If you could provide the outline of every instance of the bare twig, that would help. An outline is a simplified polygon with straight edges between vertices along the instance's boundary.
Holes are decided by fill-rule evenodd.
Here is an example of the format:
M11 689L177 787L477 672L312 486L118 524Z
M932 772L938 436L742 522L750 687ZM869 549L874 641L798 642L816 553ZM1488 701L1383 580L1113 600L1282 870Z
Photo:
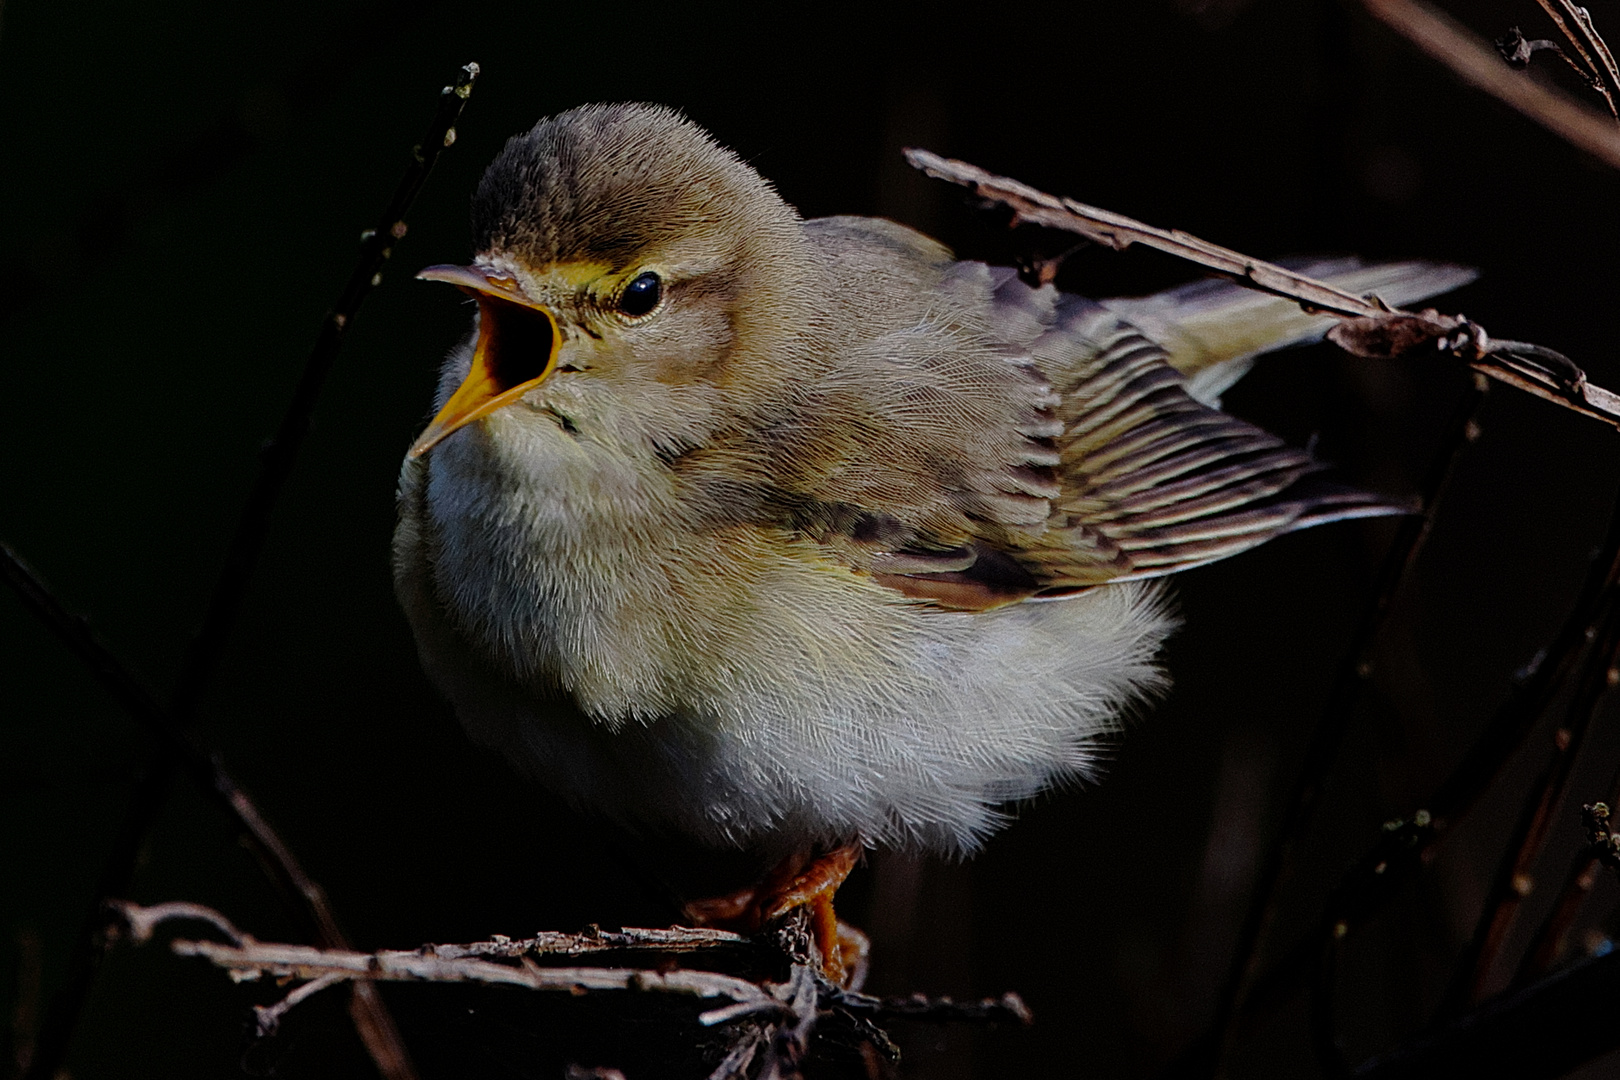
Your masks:
M1434 524L1437 508L1464 450L1479 437L1478 415L1489 383L1476 374L1473 385L1464 392L1424 478L1420 495L1423 513L1404 519L1386 554L1367 606L1339 668L1331 692L1306 750L1287 808L1287 819L1269 847L1253 891L1216 1012L1213 1044L1216 1066L1228 1056L1235 1033L1234 1022L1254 979L1259 975L1264 937L1276 914L1280 889L1287 879L1294 852L1318 806L1324 784L1356 706L1373 673L1373 648L1397 593L1415 565Z
M1576 689L1562 723L1554 733L1552 754L1531 789L1494 880L1472 943L1460 959L1458 976L1451 997L1454 1008L1468 1000L1479 1000L1485 991L1493 966L1525 899L1534 887L1533 873L1576 760L1605 693L1620 680L1620 598L1611 592L1596 637L1576 679Z
M1569 42L1584 63L1588 80L1603 97L1612 116L1620 120L1620 111L1616 102L1616 91L1620 91L1620 72L1606 43L1597 32L1588 12L1568 0L1538 0L1539 4Z
M1551 52L1564 62L1568 67L1592 89L1603 93L1603 85L1596 81L1592 72L1568 55L1559 44L1548 39L1526 39L1520 27L1509 27L1508 32L1494 42L1497 49L1507 63L1516 68L1527 68L1536 52Z
M320 887L307 874L239 786L189 738L199 697L214 669L268 532L271 513L309 429L316 399L333 364L344 333L406 228L403 218L422 187L439 153L454 141L454 127L479 71L477 64L464 65L455 84L442 90L439 107L376 227L363 234L358 262L323 324L279 429L263 451L260 470L242 512L203 624L188 653L170 705L165 709L83 622L68 613L10 549L3 550L5 576L31 607L91 665L104 685L141 720L158 731L166 747L139 786L120 831L120 841L103 874L96 907L128 882L140 842L164 802L176 757L224 801L267 858L260 861L298 896L324 944L340 947L346 943ZM52 1003L28 1080L52 1076L58 1070L94 977L97 952L92 934L81 935L68 982ZM391 1016L368 983L356 986L350 1009L357 1031L382 1075L392 1080L411 1080L415 1075Z
M957 1002L949 997L929 997L920 993L904 997L879 998L840 990L833 998L839 1006L853 1012L881 1019L908 1019L934 1022L975 1021L1012 1023L1027 1027L1033 1023L1033 1013L1018 994L1009 992L998 998L987 998L972 1002Z
M1614 1023L1614 1003L1620 996L1620 951L1574 965L1516 993L1499 997L1455 1020L1357 1068L1353 1075L1371 1080L1430 1080L1435 1077L1501 1076L1524 1080L1553 1080L1620 1045L1620 1024Z
M1531 733L1537 721L1571 673L1583 649L1596 634L1604 599L1620 578L1620 496L1616 497L1603 543L1593 555L1583 586L1554 639L1520 672L1510 692L1458 764L1426 803L1407 817L1387 822L1375 844L1342 877L1324 906L1318 929L1294 945L1254 985L1246 999L1245 1014L1280 1002L1301 978L1314 970L1318 990L1329 986L1337 954L1356 931L1377 913L1420 868L1428 864L1451 827L1466 816ZM1322 1020L1322 1000L1317 1000L1318 1023Z
M1587 830L1589 847L1594 859L1620 875L1620 833L1613 831L1610 807L1603 802L1583 806L1583 824Z
M189 648L177 685L173 707L177 715L186 718L212 676L270 528L270 514L291 472L298 452L309 431L316 402L333 365L345 333L366 296L380 281L381 270L406 232L405 217L443 149L454 143L454 128L480 70L475 62L462 66L455 83L441 91L439 107L421 142L411 150L410 162L375 227L362 233L360 256L332 309L326 315L279 427L262 451L258 475L245 503L201 627Z
M1521 76L1505 66L1494 48L1444 13L1420 0L1361 0L1367 10L1473 86L1493 96L1611 167L1620 168L1620 130L1610 118L1586 107L1562 93Z
M222 913L203 905L182 901L175 901L146 906L120 901L111 901L107 908L119 916L121 927L134 945L146 944L163 923L184 920L205 922L220 932L234 945L240 946L252 939L243 933Z
M214 909L185 901L146 906L116 900L109 905L136 944L148 942L161 924L179 920L204 921L229 939L225 942L179 939L170 944L176 955L200 957L229 972L236 981L250 981L263 977L304 980L332 977L341 980L421 982L477 982L544 990L641 990L723 998L781 1009L757 984L734 976L680 969L670 971L599 967L542 967L532 962L531 955L575 955L584 935L555 934L527 941L530 948L514 952L509 938L467 945L429 945L413 950L388 950L370 953L293 944L262 942L236 928L230 920ZM691 951L693 941L709 935L697 930L662 931L637 929L620 932L640 947L679 954ZM488 955L518 959L516 964L495 962ZM669 946L648 944L667 936Z
M1515 990L1552 970L1564 954L1568 934L1598 879L1599 871L1606 866L1620 873L1620 838L1610 831L1608 803L1594 803L1583 806L1582 821L1588 835L1588 843L1574 858L1557 898L1525 952L1513 984ZM1610 783L1611 799L1620 799L1620 768L1616 768L1615 779Z
M782 1005L746 979L711 972L680 969L669 971L592 966L544 967L522 957L516 965L471 957L450 959L425 951L384 951L372 953L325 949L293 944L263 943L249 937L236 946L203 940L176 940L170 945L176 955L202 958L227 971L238 981L251 981L262 976L303 980L325 978L395 982L476 983L513 986L534 990L568 992L626 990L680 994L702 998L721 997L777 1013Z
M579 956L602 952L651 951L674 955L755 947L753 940L737 933L717 929L680 927L665 929L625 928L606 930L594 926L578 933L546 932L526 939L513 939L498 935L490 941L463 945L430 945L437 956L448 958L483 956L513 957L543 955Z
M886 1000L836 987L822 977L799 910L791 914L766 937L755 939L723 931L680 927L669 929L624 928L609 931L594 927L579 933L550 932L519 940L505 937L469 944L429 944L416 949L363 952L256 940L214 909L185 901L147 906L119 901L109 903L124 937L137 944L149 941L160 926L173 921L201 921L227 940L176 939L170 947L177 955L204 958L239 982L266 979L301 983L278 1001L255 1009L260 1036L273 1035L283 1018L298 1004L333 985L369 986L375 982L474 983L580 995L607 992L647 992L726 1002L696 1015L696 1024L712 1028L735 1024L735 1040L712 1078L792 1079L809 1052L810 1037L820 1024L836 1025L846 1045L868 1045L882 1058L895 1057L893 1043L871 1021L893 1017L935 1022L1033 1022L1029 1010L1017 994L964 1003L921 995ZM740 947L768 952L772 961L788 960L788 977L784 982L755 981L735 975L676 967L542 966L536 959L608 953L648 953L667 960Z
M1049 194L968 164L914 148L904 151L909 162L928 175L966 187L980 197L1011 209L1014 219L1074 233L1119 251L1137 243L1195 262L1257 290L1296 301L1305 309L1345 320L1328 335L1345 350L1368 358L1390 358L1426 349L1456 356L1481 374L1613 426L1620 426L1620 395L1590 383L1579 367L1555 351L1523 342L1492 340L1482 327L1460 316L1393 311L1376 298L1362 298L1297 272L1203 240L1180 231L1157 228L1113 212Z

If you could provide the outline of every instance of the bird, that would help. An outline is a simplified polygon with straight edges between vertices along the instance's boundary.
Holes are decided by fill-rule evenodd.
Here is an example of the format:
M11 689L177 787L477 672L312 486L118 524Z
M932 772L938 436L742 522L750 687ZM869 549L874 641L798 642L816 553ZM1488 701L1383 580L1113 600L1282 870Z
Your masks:
M1263 352L1320 338L1329 319L1217 279L1148 297L1094 301L954 253L895 221L851 215L804 220L752 166L674 108L636 103L581 105L510 139L472 195L473 259L418 275L454 285L476 302L472 328L444 359L432 419L403 460L393 576L424 667L474 740L502 751L522 773L579 807L646 834L756 854L769 871L747 888L687 905L694 920L755 927L803 905L828 974L843 978L847 949L831 898L864 849L970 855L1030 797L1098 771L1101 754L1124 722L1167 685L1156 655L1176 622L1160 580L1311 525L1409 511L1408 504L1333 482L1313 455L1219 409L1219 395ZM1336 285L1402 305L1467 282L1468 269L1422 261L1367 266L1351 258L1308 265Z

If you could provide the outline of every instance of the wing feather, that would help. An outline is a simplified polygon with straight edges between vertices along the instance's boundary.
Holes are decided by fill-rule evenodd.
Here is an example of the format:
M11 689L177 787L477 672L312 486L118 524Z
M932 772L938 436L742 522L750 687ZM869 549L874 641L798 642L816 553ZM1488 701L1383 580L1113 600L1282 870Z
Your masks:
M795 528L812 534L841 561L908 596L953 608L986 608L1033 597L1057 597L1107 582L1164 575L1233 555L1290 531L1333 520L1405 512L1405 505L1329 482L1310 454L1194 398L1164 348L1118 312L1082 298L1026 285L1009 269L951 261L936 248L909 242L900 226L840 219L823 227L841 243L828 296L847 297L839 325L855 328L837 350L841 361L808 389L793 442L800 475L788 478L773 499L789 509ZM874 238L865 255L851 258L849 241L865 230ZM1174 319L1173 302L1152 308L1155 319ZM896 306L895 295L923 298Z

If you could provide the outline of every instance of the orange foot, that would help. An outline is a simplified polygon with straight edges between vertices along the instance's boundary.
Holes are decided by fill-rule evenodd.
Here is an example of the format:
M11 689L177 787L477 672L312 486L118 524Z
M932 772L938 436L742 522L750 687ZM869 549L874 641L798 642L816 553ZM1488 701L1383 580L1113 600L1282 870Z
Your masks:
M868 944L865 934L837 921L832 898L856 864L863 847L854 843L812 858L807 852L796 853L772 868L758 884L721 897L688 902L684 914L699 926L722 926L746 933L758 933L764 926L799 907L809 908L809 929L822 958L823 973L837 985L846 986L864 977Z

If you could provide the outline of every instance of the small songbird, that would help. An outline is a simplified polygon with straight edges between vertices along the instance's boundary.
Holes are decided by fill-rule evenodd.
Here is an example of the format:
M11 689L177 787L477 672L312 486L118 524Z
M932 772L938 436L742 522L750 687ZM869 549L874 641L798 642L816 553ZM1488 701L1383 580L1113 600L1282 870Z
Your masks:
M1013 270L957 259L939 243L891 221L854 217L803 220L754 169L675 111L651 105L588 105L545 120L509 142L484 175L473 200L474 256L470 266L433 266L419 276L457 285L478 303L473 333L444 362L435 416L403 463L394 551L396 585L426 668L472 735L572 802L643 831L759 853L778 866L758 887L692 912L755 923L807 903L830 970L835 969L831 895L864 846L967 854L1008 820L1008 806L1096 768L1097 750L1130 707L1165 685L1154 656L1174 623L1155 580L1318 523L1401 511L1403 506L1329 482L1311 455L1218 410L1216 397L1259 353L1321 336L1326 320L1227 282L1204 282L1146 299L1097 302L1026 284ZM1468 281L1468 270L1423 262L1370 266L1345 261L1310 268L1342 287L1402 305Z

